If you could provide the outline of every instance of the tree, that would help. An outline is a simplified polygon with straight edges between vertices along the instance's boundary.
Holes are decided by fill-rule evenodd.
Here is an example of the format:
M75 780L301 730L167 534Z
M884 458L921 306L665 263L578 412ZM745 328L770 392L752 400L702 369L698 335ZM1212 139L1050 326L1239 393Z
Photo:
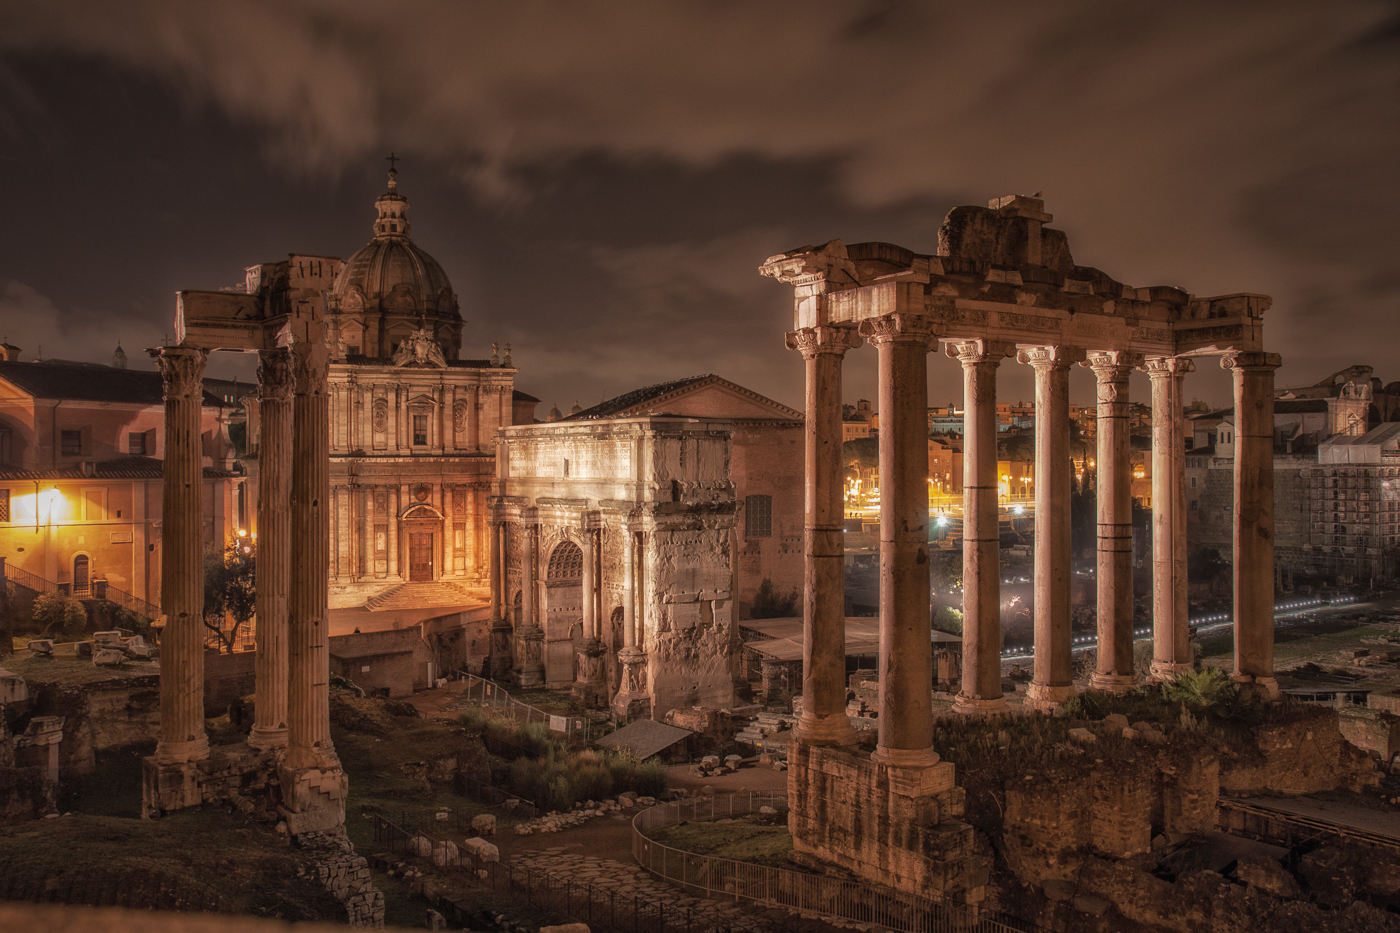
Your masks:
M846 477L857 478L861 473L879 469L879 438L867 437L854 439L843 443L843 462L846 467Z
M963 636L963 614L960 610L946 606L939 609L934 615L932 622L932 626L934 630L957 636Z
M761 582L754 598L751 613L752 619L779 618L793 617L799 613L797 607L799 595L796 589L785 595L776 593L771 579L765 577Z
M203 621L206 627L215 634L223 651L231 654L240 630L253 616L256 603L255 569L256 559L254 550L250 544L234 540L222 549L210 548L206 550L204 561L204 592ZM230 616L235 620L232 628L226 630L224 626L225 619Z
M57 592L47 592L38 596L33 602L32 615L34 622L42 626L41 635L48 635L51 629L70 634L77 634L83 632L88 622L87 611L81 601Z

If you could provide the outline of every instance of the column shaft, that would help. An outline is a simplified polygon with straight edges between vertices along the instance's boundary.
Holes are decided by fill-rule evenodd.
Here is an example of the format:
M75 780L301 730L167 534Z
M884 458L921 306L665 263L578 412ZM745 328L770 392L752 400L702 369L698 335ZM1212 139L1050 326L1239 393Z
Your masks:
M203 486L200 417L203 399L202 381L208 350L164 346L150 351L162 371L165 405L165 451L161 510L162 534L161 601L167 624L161 638L160 731L155 757L163 765L207 759L209 744L204 728L203 698L204 670L202 490Z
M623 527L623 626L624 648L636 648L635 603L635 565L636 559L635 534L624 521Z
M927 355L933 328L925 316L895 314L862 323L861 334L878 349L880 502L880 644L879 657L880 705L878 741L874 760L893 765L912 767L935 764L939 759L932 747L932 655L928 558ZM842 683L842 717L846 692Z
M491 526L491 541L489 561L489 582L491 597L491 618L495 620L503 618L503 589L501 585L501 570L502 556L500 531L501 523L492 521Z
M399 528L400 496L401 484L395 482L386 487L386 512L385 519L387 526L387 574L390 579L399 577Z
M1194 370L1194 364L1186 358L1162 358L1147 361L1144 367L1151 380L1153 440L1152 448L1153 572L1153 611L1154 657L1151 668L1151 677L1159 679L1192 669L1187 596L1184 416L1182 389L1185 373Z
M804 745L853 745L857 738L846 714L844 568L844 527L841 400L842 359L846 350L859 345L860 339L852 328L820 327L800 329L787 335L786 346L799 351L804 359L806 412L804 434L805 477L803 614L804 622L803 709L794 733Z
M997 456L996 371L1001 359L1013 351L1010 345L994 341L978 340L948 345L948 353L961 361L964 371L964 475L963 606L964 618L962 686L953 708L962 713L996 713L1006 708L1001 688L1001 634Z
M288 696L288 608L291 547L291 498L293 429L292 400L293 377L290 352L284 348L259 351L259 390L262 399L259 438L259 493L256 580L257 652L255 675L255 721L247 744L260 749L285 747L288 740L287 712Z
M1270 698L1279 695L1273 671L1274 641L1274 580L1273 401L1273 371L1282 363L1276 353L1240 353L1226 356L1222 363L1234 373L1235 427L1234 496L1234 570L1235 680L1254 684Z
M595 538L596 534L592 529L584 528L582 539L582 557L583 561L581 586L582 592L582 626L585 637L594 639L598 637L597 617L596 574L595 566L596 558Z
M536 607L535 525L527 523L521 526L523 536L522 557L522 616L521 627L528 630L537 628Z
M1071 364L1084 356L1082 351L1061 347L1046 347L1021 352L1018 359L1035 367L1035 417L1036 421L1034 604L1034 675L1027 692L1026 707L1048 712L1073 695L1071 641L1071 602L1072 552L1070 511L1071 471L1068 375Z
M1097 496L1098 530L1097 598L1098 662L1090 683L1095 689L1124 692L1133 686L1133 645L1132 516L1128 380L1131 370L1141 359L1119 350L1093 354L1085 365L1092 367L1097 379Z

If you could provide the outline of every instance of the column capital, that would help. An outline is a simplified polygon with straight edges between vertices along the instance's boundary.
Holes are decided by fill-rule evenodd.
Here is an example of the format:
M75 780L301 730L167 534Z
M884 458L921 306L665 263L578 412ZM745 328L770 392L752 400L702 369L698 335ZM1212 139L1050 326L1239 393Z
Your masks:
M785 344L788 349L798 350L804 359L809 359L819 354L843 355L848 350L859 347L862 343L861 336L855 327L843 326L819 326L815 327L805 327L786 333Z
M1046 368L1067 370L1075 363L1084 362L1087 352L1081 348L1064 346L1042 346L1023 349L1017 353L1017 362L1038 368Z
M294 394L304 396L321 396L327 394L327 379L329 354L323 342L295 342L288 348L294 382Z
M945 344L945 352L949 358L958 359L965 367L978 364L999 364L1002 359L1015 354L1015 346L1012 342L981 338L961 341L950 341Z
M1081 365L1092 370L1100 384L1126 382L1132 370L1143 362L1142 354L1118 350L1110 351L1098 351L1088 354L1086 359Z
M896 341L914 343L923 343L926 347L931 345L941 327L927 315L903 313L894 313L862 321L859 326L859 334L873 345L877 345Z
M1258 351L1236 351L1224 355L1221 359L1221 368L1239 371L1250 370L1267 370L1271 371L1281 366L1281 354Z
M163 380L163 392L166 400L176 399L202 401L202 380L209 351L205 349L185 347L162 347L148 349L148 353L158 364Z
M290 399L292 395L294 379L292 368L292 355L289 349L284 346L268 350L258 351L258 392L261 400L282 401Z
M1148 359L1137 368L1146 373L1152 378L1162 378L1172 375L1183 374L1195 371L1195 364L1192 359L1184 357L1163 357Z

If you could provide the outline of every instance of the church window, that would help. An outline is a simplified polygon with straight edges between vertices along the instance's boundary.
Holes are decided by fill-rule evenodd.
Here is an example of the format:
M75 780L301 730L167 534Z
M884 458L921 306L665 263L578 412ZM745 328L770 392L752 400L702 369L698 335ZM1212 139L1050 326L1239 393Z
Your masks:
M10 512L10 489L0 489L0 522L7 522L11 521Z
M751 495L746 497L745 506L746 519L745 524L745 533L747 537L768 537L772 535L772 497L767 495Z
M428 419L427 415L419 415L415 414L413 417L413 444L421 446L428 444Z
M64 456L82 456L82 434L81 430L62 430L60 439L61 447L61 454Z
M146 446L146 438L144 432L130 432L128 435L128 455L139 455L143 456L147 453Z
M347 355L352 356L357 356L361 354L361 347L358 345L347 345Z

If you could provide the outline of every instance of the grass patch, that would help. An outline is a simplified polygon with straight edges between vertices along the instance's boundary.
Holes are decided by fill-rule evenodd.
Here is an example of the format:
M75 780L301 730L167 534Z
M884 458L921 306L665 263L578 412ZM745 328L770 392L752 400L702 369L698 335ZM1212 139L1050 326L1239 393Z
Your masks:
M751 813L729 819L706 821L689 821L657 830L650 837L666 846L686 852L792 870L796 867L786 859L792 848L792 840L783 815L766 815Z
M52 657L40 657L17 654L2 661L0 665L24 678L30 684L43 683L90 684L124 680L159 673L159 665L150 661L140 660L128 660L124 665L117 667L100 667L93 664L91 658L80 658L73 654L57 654Z

